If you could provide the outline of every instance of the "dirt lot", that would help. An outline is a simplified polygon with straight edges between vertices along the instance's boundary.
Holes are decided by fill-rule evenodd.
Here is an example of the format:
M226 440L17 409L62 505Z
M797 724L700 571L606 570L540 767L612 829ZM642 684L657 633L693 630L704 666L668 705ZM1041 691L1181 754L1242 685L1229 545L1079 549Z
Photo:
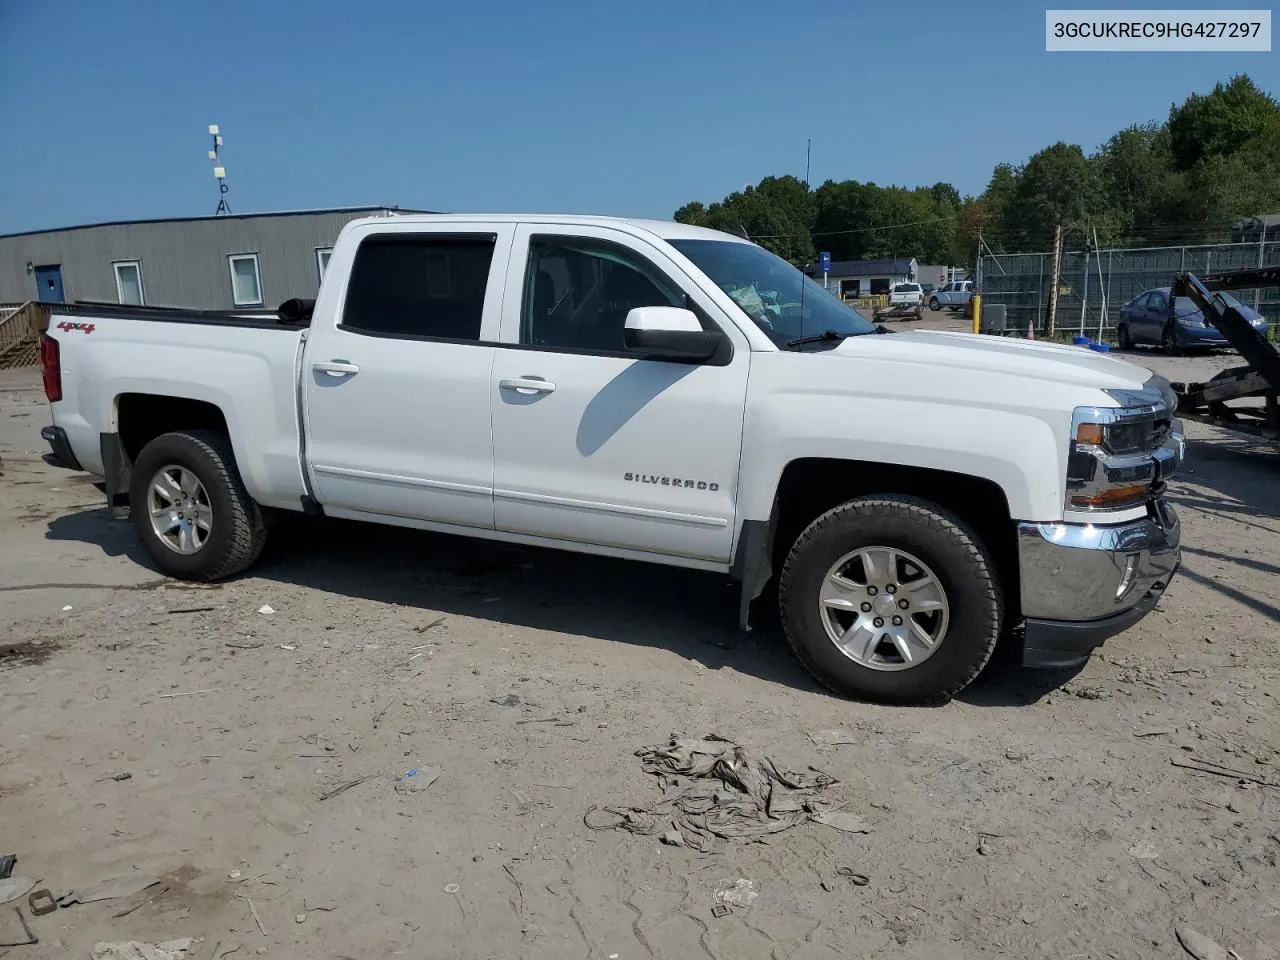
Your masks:
M281 526L254 575L208 590L164 582L142 564L127 523L112 521L88 479L45 466L38 432L48 416L35 371L0 374L0 852L19 855L17 871L60 893L120 876L162 880L143 894L67 907L30 921L41 943L10 949L9 960L88 958L96 940L202 938L189 956L307 958L839 958L1170 958L1184 956L1173 929L1185 922L1247 960L1280 958L1280 668L1276 623L1280 608L1280 456L1195 427L1188 465L1174 489L1184 526L1185 568L1157 610L1071 677L995 667L959 700L939 709L891 709L841 701L813 687L770 625L745 639L735 631L736 593L722 577L329 522ZM661 794L633 753L676 732L724 735L797 771L813 765L841 781L832 791L870 822L867 835L805 823L762 844L722 847L707 856L620 831L590 831L582 819L591 804L645 804ZM718 886L751 879L759 897L719 918L712 913ZM1149 360L1179 380L1224 362ZM1175 766L1200 760L1224 765L1272 785ZM0 944L23 938L11 907L0 908ZM824 747L811 733L845 730L851 743ZM842 866L869 879L860 887L838 872Z

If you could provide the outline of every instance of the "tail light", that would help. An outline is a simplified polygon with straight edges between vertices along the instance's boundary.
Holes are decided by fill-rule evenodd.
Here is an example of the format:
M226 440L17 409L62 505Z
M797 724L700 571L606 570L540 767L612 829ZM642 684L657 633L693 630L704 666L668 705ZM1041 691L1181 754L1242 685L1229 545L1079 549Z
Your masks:
M62 388L59 343L54 339L46 334L41 338L41 354L43 370L43 380L45 392L50 403L62 400Z

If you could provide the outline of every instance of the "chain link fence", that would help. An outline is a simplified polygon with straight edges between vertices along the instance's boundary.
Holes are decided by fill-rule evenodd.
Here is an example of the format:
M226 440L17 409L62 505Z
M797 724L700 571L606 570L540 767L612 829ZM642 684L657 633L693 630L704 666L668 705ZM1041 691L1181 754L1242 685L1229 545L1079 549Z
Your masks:
M1193 246L1104 249L1062 252L1054 327L1057 334L1064 336L1083 334L1099 340L1114 340L1115 322L1125 304L1145 290L1169 286L1177 274L1187 271L1197 275L1228 270L1280 264L1280 241L1273 239L1262 242L1217 244ZM1033 325L1038 337L1047 334L1053 278L1053 252L1040 253L984 254L978 262L978 286L985 305L1002 303L1006 309L1006 332L1022 336ZM1267 318L1273 340L1280 325L1280 287L1253 291L1239 291L1234 294L1241 302L1254 307Z

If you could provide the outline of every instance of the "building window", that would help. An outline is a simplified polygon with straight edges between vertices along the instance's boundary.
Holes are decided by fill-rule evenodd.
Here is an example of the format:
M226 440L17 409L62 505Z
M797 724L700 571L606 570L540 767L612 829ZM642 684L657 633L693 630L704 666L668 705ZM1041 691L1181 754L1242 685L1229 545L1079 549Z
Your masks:
M122 304L135 305L143 305L145 300L140 261L122 261L113 263L117 292L118 302Z
M251 254L229 255L229 262L234 306L262 305L263 300L258 255L252 252Z
M342 321L343 329L380 336L410 339L479 340L485 297L496 240L493 235L429 235L393 234L366 238L357 248L347 288Z
M316 254L318 274L318 280L322 282L330 260L332 252L332 247L316 248Z

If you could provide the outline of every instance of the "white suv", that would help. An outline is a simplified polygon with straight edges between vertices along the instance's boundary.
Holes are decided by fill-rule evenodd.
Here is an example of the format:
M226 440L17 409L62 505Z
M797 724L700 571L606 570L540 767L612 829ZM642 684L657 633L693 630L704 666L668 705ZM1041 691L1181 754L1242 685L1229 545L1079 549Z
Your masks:
M970 280L958 280L946 284L932 293L929 302L930 310L939 311L944 305L952 310L961 309L968 303L974 293L974 283Z

